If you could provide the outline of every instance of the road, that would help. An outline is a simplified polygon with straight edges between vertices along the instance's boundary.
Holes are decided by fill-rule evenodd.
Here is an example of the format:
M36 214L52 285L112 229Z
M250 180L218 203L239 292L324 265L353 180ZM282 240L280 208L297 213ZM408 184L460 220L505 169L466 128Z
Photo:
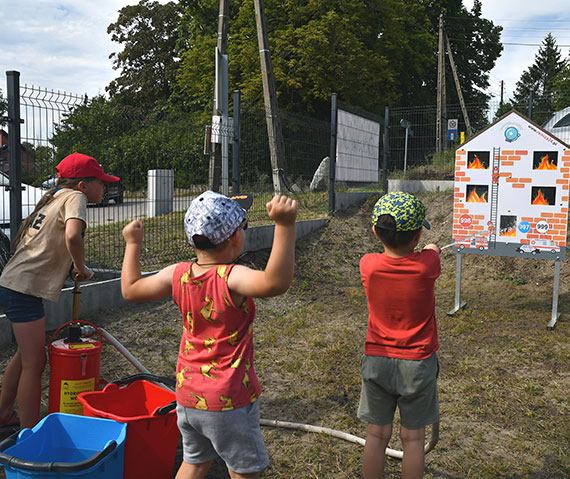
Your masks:
M126 199L122 204L116 204L112 201L106 206L89 205L87 213L88 225L90 227L127 220L131 220L138 217L147 216L148 207L148 203L146 199ZM173 211L186 211L190 203L194 196L185 196L183 197L174 197Z

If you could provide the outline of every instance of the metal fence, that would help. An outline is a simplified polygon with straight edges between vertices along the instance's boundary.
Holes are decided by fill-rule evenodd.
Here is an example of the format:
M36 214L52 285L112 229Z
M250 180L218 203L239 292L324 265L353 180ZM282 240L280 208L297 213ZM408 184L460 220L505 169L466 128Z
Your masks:
M436 129L437 107L433 106L426 106L395 108L389 108L388 137L388 152L387 173L389 177L412 179L454 179L454 151L461 143L461 132L465 132L465 140L469 139L464 116L460 105L446 105L442 127L444 135L441 151L437 151ZM510 110L510 106L502 105L498 100L480 104L467 104L466 109L474 136ZM529 118L542 127L550 128L549 122L557 109L552 101L545 101L544 97L539 98L529 94L528 100L518 103L515 107L520 113ZM447 136L447 121L456 118L458 135L451 141ZM568 143L570 139L570 127L554 129L551 133ZM556 98L558 105L570 106L570 91L565 98ZM406 140L405 122L409 122L412 133Z
M100 97L89 99L83 96L25 86L19 88L19 101L21 105L21 144L22 184L25 189L22 195L22 216L27 216L45 191L46 181L55 175L55 165L68 154L77 151L96 157L106 171L121 177L122 192L105 206L89 205L86 239L86 261L93 268L115 270L120 269L124 247L121 232L124 225L133 218L145 218L145 242L142 256L144 270L150 270L193 255L183 230L183 216L192 198L208 187L209 156L204 153L205 130L211 119L186 113L150 112L127 105L118 105ZM329 123L297 115L282 113L281 118L287 163L283 178L286 185L299 202L301 219L328 215L328 191L311 192L309 188L313 175L323 158L328 155L330 128ZM239 163L241 192L254 194L255 201L249 212L253 225L269 221L264 206L272 198L271 167L264 110L242 104L240 114ZM4 232L8 232L10 213L10 194L4 190L2 220ZM10 176L8 157L4 150L1 165L7 187ZM167 189L165 196L151 189ZM164 175L165 170L172 172L170 177Z
M132 218L145 218L145 242L142 256L144 270L150 270L193 255L183 231L183 215L192 198L208 188L211 158L205 153L205 134L212 119L203 115L185 112L149 111L130 105L122 105L101 97L94 98L24 85L15 91L20 107L22 206L22 216L29 214L45 190L46 181L55 175L55 165L66 155L78 151L97 158L106 171L121 177L121 194L110 199L105 206L89 205L86 256L88 264L96 268L115 270L120 269L124 246L120 230ZM380 190L386 177L416 179L453 179L454 151L461 139L442 141L442 151L436 152L436 107L432 106L387 109L383 112L364 112L339 102L339 107L376 125L377 132L361 131L352 142L356 153L377 154L380 171L370 182L335 182L325 162L329 156L334 169L336 152L336 95L332 95L332 123L282 111L281 120L287 165L281 176L285 186L300 203L300 219L322 217L332 210L331 201L335 192L357 187ZM238 184L241 192L253 194L255 201L249 213L253 225L268 221L264 205L273 195L272 169L268 142L265 110L234 101L234 116L239 114L239 131L229 129L219 134L228 135L230 172L234 163L239 165L239 173L230 184ZM6 232L11 218L10 196L15 192L9 169L8 153L5 149L0 152L0 172L2 229ZM492 103L466 105L474 135L495 120L500 104ZM554 112L530 97L528 104L519 105L519 111L530 116L542 125ZM458 132L467 130L460 105L446 105L443 128L447 127L447 119L458 119ZM0 123L3 145L9 145L7 122L5 117ZM312 183L318 170L328 178L318 188ZM0 106L13 100L0 98ZM358 144L358 135L365 140Z

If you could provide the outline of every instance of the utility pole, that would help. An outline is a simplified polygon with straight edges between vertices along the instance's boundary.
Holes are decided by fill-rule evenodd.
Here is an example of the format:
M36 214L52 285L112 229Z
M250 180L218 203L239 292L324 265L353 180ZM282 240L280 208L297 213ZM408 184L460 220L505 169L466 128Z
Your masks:
M227 125L223 125L224 116L227 117L227 98L221 98L223 89L220 84L224 82L223 75L224 68L220 68L219 74L223 77L218 77L214 89L214 102L212 116L221 120L217 123L212 123L212 138L218 137L218 141L226 135ZM229 0L220 0L219 10L217 40L216 57L216 62L218 62L218 56L227 60L227 40L228 24ZM210 153L209 176L209 188L213 191L219 191L220 183L223 144L213 141L211 147ZM224 115L223 107L224 103L226 106L226 111ZM227 85L227 76L225 81ZM225 71L227 75L227 67Z
M443 48L444 50L443 41L443 18L440 13L439 22L439 30L438 53L437 82L437 106L436 129L436 152L442 152L442 113L443 91L444 87L443 83L444 79L444 63Z
M500 108L502 108L503 104L503 97L504 85L504 81L501 80L500 93Z
M466 126L467 134L470 137L472 133L470 122L468 115L461 88L458 75L456 69L453 56L448 37L446 32L445 34L445 38L450 64L454 78L457 92L460 104L463 114Z
M284 143L282 133L273 72L267 34L263 0L254 0L258 41L260 56L264 97L265 110L269 142L272 170L273 185L275 194L282 194L286 192L283 183L283 175L286 171L286 161L284 151Z

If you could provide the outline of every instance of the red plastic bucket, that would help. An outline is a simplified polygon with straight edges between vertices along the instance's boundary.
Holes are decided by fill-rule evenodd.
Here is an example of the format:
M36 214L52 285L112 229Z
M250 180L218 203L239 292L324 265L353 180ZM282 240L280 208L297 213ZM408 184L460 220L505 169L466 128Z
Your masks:
M85 416L111 419L127 424L124 463L124 479L138 479L146 477L156 479L170 479L172 475L179 435L175 409L165 408L169 410L163 415L161 409L175 401L175 393L145 380L137 380L122 388L113 383L106 385L102 391L85 392L78 395L78 401L83 404Z

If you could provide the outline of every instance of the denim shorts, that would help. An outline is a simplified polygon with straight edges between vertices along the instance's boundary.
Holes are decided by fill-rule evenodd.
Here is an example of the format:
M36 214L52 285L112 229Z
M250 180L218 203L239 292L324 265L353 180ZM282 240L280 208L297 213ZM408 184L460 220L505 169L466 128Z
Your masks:
M393 422L396 405L400 411L401 425L408 429L417 429L439 422L439 408L437 386L437 378L439 371L439 365L436 353L428 358L421 360L410 360L377 356L364 356L361 363L362 385L361 396L358 411L358 417L370 423L378 425L387 425Z
M185 407L177 403L177 424L182 436L183 444L183 460L190 464L199 464L214 460L218 455L224 460L228 469L239 474L259 472L265 469L269 465L269 460L261 433L259 421L259 405L257 401L246 406L226 411L206 411Z
M18 323L32 322L40 319L45 316L44 306L41 298L25 294L0 286L0 308L6 315L11 322Z

